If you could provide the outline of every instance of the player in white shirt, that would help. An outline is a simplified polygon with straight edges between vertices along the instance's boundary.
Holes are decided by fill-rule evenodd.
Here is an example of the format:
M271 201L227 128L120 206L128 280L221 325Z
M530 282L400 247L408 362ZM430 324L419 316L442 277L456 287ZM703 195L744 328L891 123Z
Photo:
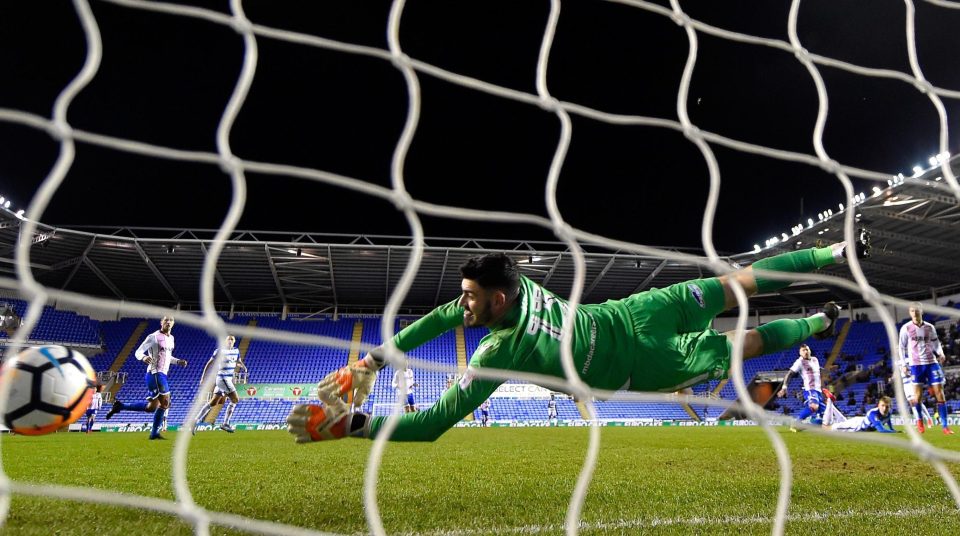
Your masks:
M788 382L792 374L799 373L803 382L804 402L805 406L795 418L801 422L812 415L811 424L822 424L825 407L822 390L820 368L818 357L812 355L809 346L802 343L799 348L799 356L787 372L784 378L781 388L778 393L779 398L786 395ZM794 427L790 426L792 431L797 431Z
M86 412L86 419L85 426L83 427L88 435L91 431L96 417L96 413L102 408L102 395L103 385L98 383L92 396L90 404Z
M171 316L165 316L160 320L161 325L160 329L148 335L135 352L134 357L147 365L145 380L148 393L145 401L136 403L126 404L118 399L114 401L112 408L105 417L108 421L117 412L127 410L133 411L154 412L154 419L149 439L165 439L160 433L160 429L167 410L170 405L170 389L167 376L171 364L187 367L188 361L173 356L175 341L172 330L176 320Z
M394 375L392 382L392 386L394 390L399 391L405 389L404 393L399 393L406 398L405 413L417 412L413 392L414 387L418 385L415 381L414 373L412 369L408 368L404 370L397 370ZM405 385L400 384L403 377Z
M212 407L228 401L226 413L220 429L230 433L235 432L230 422L234 410L239 401L238 395L233 380L236 369L240 368L246 371L248 369L240 359L239 349L235 347L236 338L232 335L227 335L223 348L214 351L204 368L201 378L201 385L208 369L216 360L219 354L223 354L218 370L213 397L202 407L193 429L194 434L202 421L206 418Z
M939 341L935 327L923 319L922 303L914 302L907 308L911 319L900 328L899 341L901 358L909 364L909 368L905 367L900 372L905 377L910 373L915 383L913 384L914 397L911 404L916 415L916 405L921 399L922 389L929 384L937 401L937 409L945 435L952 435L953 431L948 426L946 405L943 391L944 375L941 365L946 359ZM917 427L920 433L924 432L925 428L922 420L917 420Z
M490 409L491 404L489 398L482 403L480 407L481 415L481 423L483 427L486 427L488 424Z
M551 393L547 405L548 414L547 418L548 422L552 421L556 424L558 424L557 401L554 393Z

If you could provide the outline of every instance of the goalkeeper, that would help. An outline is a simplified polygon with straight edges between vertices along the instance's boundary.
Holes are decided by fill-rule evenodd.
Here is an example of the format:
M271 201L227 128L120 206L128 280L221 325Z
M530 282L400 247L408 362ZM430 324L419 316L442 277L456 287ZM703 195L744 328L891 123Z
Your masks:
M782 289L791 283L754 276L753 268L790 273L810 272L844 260L845 242L830 246L790 252L757 261L750 267L717 277L694 280L641 292L620 300L578 305L573 330L573 359L578 376L588 385L596 389L673 392L699 383L726 377L730 363L734 331L720 333L708 327L716 315L737 305L731 282L735 278L749 295ZM462 295L404 328L392 339L399 350L407 352L462 324L467 327L485 326L490 329L472 356L466 373L428 410L402 415L390 441L433 441L481 405L503 381L477 377L476 370L499 369L536 373L564 378L560 352L564 313L569 307L565 301L519 273L513 259L502 253L473 257L460 266ZM286 422L299 443L353 437L375 438L387 419L350 410L341 397L352 392L354 407L359 408L371 390L377 373L386 363L378 348L356 363L331 373L318 384L318 395L323 405L295 405ZM793 347L810 336L831 337L840 307L829 301L822 312L802 319L779 319L745 332L744 358L748 358ZM862 231L856 243L857 256L866 257L869 251L869 235Z

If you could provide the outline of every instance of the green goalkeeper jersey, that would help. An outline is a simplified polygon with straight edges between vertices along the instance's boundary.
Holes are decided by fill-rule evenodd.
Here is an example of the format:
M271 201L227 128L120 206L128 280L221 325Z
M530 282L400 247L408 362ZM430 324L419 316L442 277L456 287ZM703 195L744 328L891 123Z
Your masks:
M686 385L722 376L728 365L726 338L706 328L717 311L707 303L723 302L723 291L715 279L706 279L636 294L626 299L578 306L573 327L573 354L575 369L582 380L593 388L608 390L628 389L642 391L675 390ZM493 393L503 381L477 378L474 371L480 369L502 369L565 377L560 350L564 315L569 306L567 302L526 277L521 275L518 302L479 344L461 381L447 390L429 410L402 415L390 439L397 441L432 441L468 415ZM397 348L406 352L462 324L464 311L459 298L437 308L393 337ZM371 437L384 425L386 417L375 417L371 427Z

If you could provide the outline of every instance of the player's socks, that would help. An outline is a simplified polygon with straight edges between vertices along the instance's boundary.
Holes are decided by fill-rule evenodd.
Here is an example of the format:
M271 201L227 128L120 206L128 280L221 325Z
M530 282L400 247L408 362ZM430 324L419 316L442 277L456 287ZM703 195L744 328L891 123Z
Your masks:
M922 416L929 425L932 426L934 421L928 409L921 401L918 405Z
M838 261L834 254L834 248L828 247L801 250L782 254L756 261L752 266L756 269L792 273L804 273L837 263ZM758 292L770 292L784 288L790 285L793 281L768 279L755 275Z
M828 328L830 321L826 315L821 312L806 318L796 319L778 319L757 327L756 329L761 335L763 342L763 353L769 353L790 348L805 340L815 333L821 332Z
M148 403L149 402L143 401L135 403L129 404L120 403L121 410L139 411L143 412L147 412L152 411L147 409Z
M204 421L207 416L211 410L211 403L208 401L201 409L199 415L197 419L197 425Z
M945 403L937 403L937 410L940 417L942 427L945 429L948 429L947 412L947 408Z
M157 408L154 413L154 417L150 437L153 438L159 436L160 427L162 423L165 410L162 408Z
M233 412L236 406L232 401L228 401L228 406L227 404L226 412L223 423L229 426Z
M913 416L914 420L918 420L921 418L920 417L917 406L915 406L911 405L911 409Z

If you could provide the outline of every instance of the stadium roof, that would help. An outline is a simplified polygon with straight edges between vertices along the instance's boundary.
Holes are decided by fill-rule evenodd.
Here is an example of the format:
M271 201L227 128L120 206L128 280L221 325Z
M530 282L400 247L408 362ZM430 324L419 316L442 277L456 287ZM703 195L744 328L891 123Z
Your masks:
M399 280L412 249L410 237L364 235L298 234L273 231L236 231L227 243L218 263L214 293L220 310L282 312L304 315L380 313ZM189 309L199 308L199 276L216 230L112 227L55 227L41 224L32 240L31 259L34 277L45 286L102 297ZM937 176L938 168L867 194L857 208L860 223L873 232L873 256L861 263L866 275L879 292L907 299L926 299L960 292L960 202ZM563 296L569 295L575 274L572 256L563 243L428 237L421 267L400 313L420 314L459 295L458 265L468 257L487 251L514 252L524 274ZM634 292L710 275L697 265L584 245L587 268L584 303L623 298ZM761 312L793 312L834 299L856 303L860 296L847 290L803 281L779 292L753 297L751 305ZM818 240L828 244L842 239L842 213L838 206L833 215L788 235L786 240L758 251L726 256L727 261L745 266L759 259L782 251L808 247ZM9 210L0 210L0 273L15 278L13 259L22 221ZM850 279L847 267L839 266L824 271Z

